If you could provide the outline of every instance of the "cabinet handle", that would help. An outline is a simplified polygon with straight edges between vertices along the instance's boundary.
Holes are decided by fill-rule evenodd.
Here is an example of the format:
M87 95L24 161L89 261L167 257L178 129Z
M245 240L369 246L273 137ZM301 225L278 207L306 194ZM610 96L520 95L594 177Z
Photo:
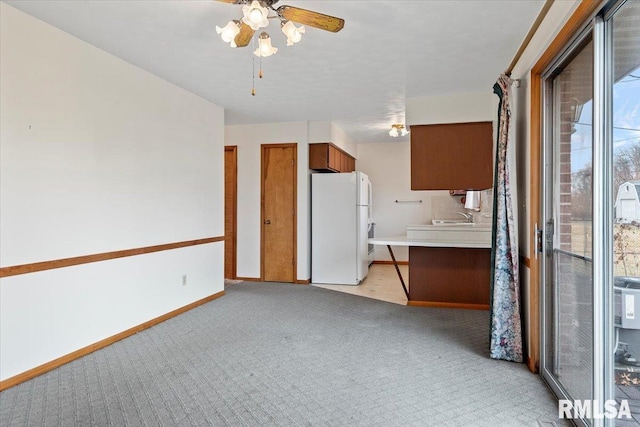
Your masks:
M268 224L267 225L271 224L271 221L267 219L267 220L264 221L264 224Z

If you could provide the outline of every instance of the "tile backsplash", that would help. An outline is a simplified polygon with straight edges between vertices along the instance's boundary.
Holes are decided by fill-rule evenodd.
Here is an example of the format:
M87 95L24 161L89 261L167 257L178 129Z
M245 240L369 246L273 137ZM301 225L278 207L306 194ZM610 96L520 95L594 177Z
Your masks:
M461 198L459 196L441 195L431 197L432 211L432 217L428 222L433 219L464 219L459 213L473 214L474 222L479 223L490 223L492 219L493 189L488 189L481 192L480 208L479 212L469 210L464 208L464 204L460 202Z
M440 196L434 196L431 198L432 210L432 219L463 219L463 217L456 212L466 212L463 205L460 202L460 197L445 195Z

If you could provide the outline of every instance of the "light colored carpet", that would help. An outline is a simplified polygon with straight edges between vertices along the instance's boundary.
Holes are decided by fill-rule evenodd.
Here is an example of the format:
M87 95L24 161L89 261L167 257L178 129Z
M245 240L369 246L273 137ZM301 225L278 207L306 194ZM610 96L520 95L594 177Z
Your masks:
M488 359L488 312L482 311L408 307L308 286L245 282L228 287L225 296L41 376L0 393L0 426L80 425L111 426L131 425L310 426L536 426L539 419L558 422L556 401L538 376L529 373L524 365Z

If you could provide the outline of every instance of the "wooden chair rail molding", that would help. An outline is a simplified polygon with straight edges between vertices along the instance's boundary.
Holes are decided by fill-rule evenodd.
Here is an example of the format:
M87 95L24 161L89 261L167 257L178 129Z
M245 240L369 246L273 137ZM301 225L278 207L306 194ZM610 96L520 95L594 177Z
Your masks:
M96 262L157 252L211 243L224 241L224 236L211 237L199 239L152 246L88 255L33 263L0 268L0 278L59 268L68 267L81 264Z

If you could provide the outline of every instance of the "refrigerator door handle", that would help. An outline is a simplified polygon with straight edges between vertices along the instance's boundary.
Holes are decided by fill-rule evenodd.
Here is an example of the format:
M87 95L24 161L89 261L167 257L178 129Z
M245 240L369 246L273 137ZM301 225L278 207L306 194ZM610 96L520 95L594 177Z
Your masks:
M368 191L369 195L368 204L368 221L371 225L373 222L373 217L372 213L373 207L373 199L372 201L373 194L372 189L372 185L370 180L368 180Z

